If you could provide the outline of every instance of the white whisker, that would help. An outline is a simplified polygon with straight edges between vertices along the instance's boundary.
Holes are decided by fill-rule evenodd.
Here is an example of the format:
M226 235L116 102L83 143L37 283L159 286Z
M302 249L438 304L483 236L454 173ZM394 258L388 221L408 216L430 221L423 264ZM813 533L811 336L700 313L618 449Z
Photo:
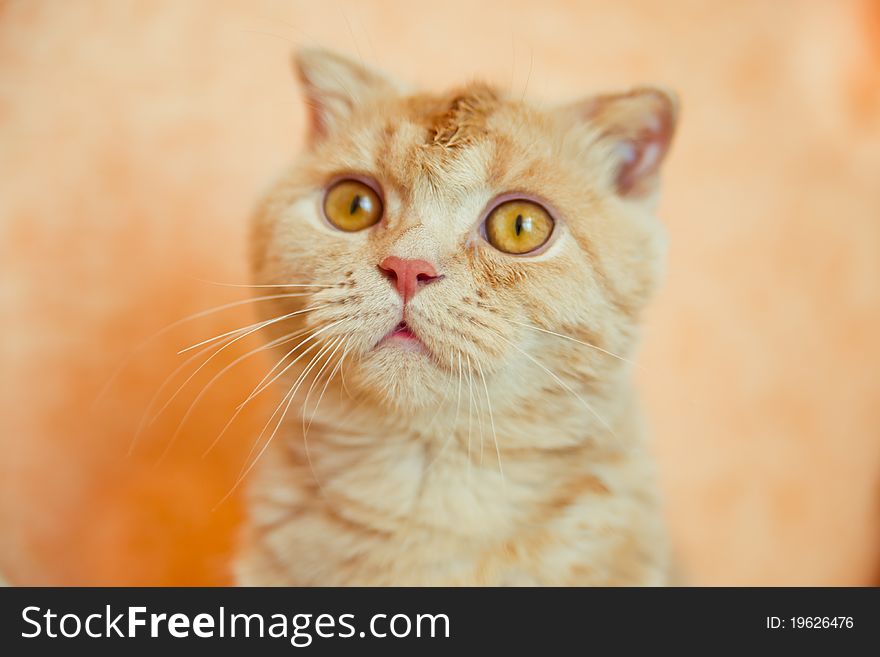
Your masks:
M263 436L275 417L284 405L284 411L272 435L274 435L283 420L292 401L301 384L303 383L308 374L321 357L332 345L332 343L328 345L323 345L311 359L305 368L298 376L283 397L282 402L275 411L264 426L253 445L239 473L240 478L246 470L247 464L254 452L259 441Z
M354 397L348 389L346 381L344 372L344 368L341 368L339 372L343 390L350 400L354 400ZM346 354L348 351L349 347L346 347Z
M503 472L501 454L496 431L487 383L479 361L477 359L476 364L482 381L486 396L486 401L489 414L498 463L500 473L503 481L506 486L506 480Z
M553 378L561 386L576 398L613 436L614 434L612 429L598 413L579 395L569 386L554 373L526 352L499 333L495 332L501 339L516 349Z
M233 488L233 491L243 481L265 452L279 430L300 387L319 360L340 338L336 339L322 348L313 358L307 367L298 378L294 385L286 396L287 400L285 407L272 433L259 452L253 459L250 464L240 475ZM307 458L314 477L314 471L310 457L307 451ZM262 436L262 431L258 439Z
M307 426L304 425L303 436L303 443L304 449L312 476L322 494L325 495L324 489L315 469L308 443L308 433L328 386L336 372L341 366L347 352L346 348L339 360L327 379L312 414ZM326 364L330 362L340 346L347 343L351 336L346 336L345 342L341 342L328 357L325 364L318 373L315 378L312 385L318 380ZM302 407L303 422L305 423L305 416L308 397L311 392L311 386Z
M183 416L178 425L168 444L158 459L157 465L161 463L167 455L172 447L175 443L187 421L200 401L204 396L223 375L238 364L248 358L256 354L269 349L273 347L296 339L304 331L290 333L275 339L240 356L227 365L216 374L212 378L202 389L194 399ZM217 443L215 441L207 451L209 451Z
M316 309L324 307L325 306L318 306L297 311L264 321L260 323L255 327L233 338L224 344L212 354L194 371L189 376L156 413L150 423L153 424L156 420L168 407L193 378L219 354L235 343L267 326Z
M462 381L460 351L458 352L459 374L459 382L457 392L456 407L456 411L450 432L440 449L431 461L424 467L423 478L440 459L450 443L455 440L460 407ZM438 413L448 399L448 389L446 394L438 412L432 417L431 424L436 418Z
M191 314L164 327L134 347L120 364L102 387L92 404L93 407L98 404L121 374L134 358L138 354L155 341L175 328L187 322L224 311L228 309L252 303L283 298L287 298L288 294L278 294L253 297L246 299L228 303Z
M236 288L289 288L293 287L300 288L331 288L340 287L340 284L301 284L297 283L283 284L237 284L213 281L205 279L198 278L194 279L200 282L217 286Z
M341 345L344 347L343 352L327 379L310 418L308 424L304 429L304 441L307 436L322 400L330 383L337 372L341 370L342 365L348 353L351 335L349 335ZM303 420L305 417L305 403L303 406ZM329 357L331 360L336 350Z
M527 323L519 322L515 320L508 319L509 322L537 331L558 337L593 349L626 363L637 366L634 362L628 359L590 343L579 340L570 336L532 325Z
M237 408L241 408L269 387L282 376L297 362L320 343L316 343L302 352L273 377L267 381L274 371L289 357L299 348L308 342L314 339L322 333L339 324L343 320L339 320L328 325L322 326L308 337L299 343L279 360L261 381L257 385L246 399L239 404Z
M280 365L286 359L304 344L315 337L320 331L316 331L300 342L284 355L278 361L255 387L247 398L237 405L233 414L226 423L209 448L203 453L203 457L211 450L227 431L244 409L247 404L278 378L273 379L266 387L262 385ZM303 356L319 345L316 343L304 351L290 364L291 366ZM261 437L275 416L280 408L280 405L272 415L260 434ZM328 325L318 326L321 331L325 329L334 326L337 322ZM255 449L255 443L245 460L246 463ZM306 329L298 334L300 335L315 329ZM281 405L286 399L286 394L282 399ZM284 372L279 373L279 378Z
M209 447L202 453L202 458L205 458L209 452L213 449L244 409L246 402L241 402L236 408L233 414L226 423ZM312 330L310 327L297 332L288 339L276 344L269 343L272 346L278 346L289 342ZM304 340L297 345L292 351L288 353L280 359L282 361L306 341ZM270 372L277 368L277 362ZM266 380L266 375L261 382Z
M468 423L467 446L468 476L470 476L471 447L472 433L472 409L473 395L470 377L468 377Z
M238 488L268 448L282 424L300 386L317 361L333 343L331 343L323 348L313 357L308 366L300 375L280 402L255 441L236 480L230 489L213 508L214 511L225 502ZM274 430L257 455L251 461L250 459L266 430L283 406L284 408Z
M320 332L338 323L337 321L330 324L325 323L312 327L307 327L297 332L295 337L299 337L306 334L308 335L280 358L254 388L252 392L262 386L284 361L299 348L314 338ZM280 346L280 344L285 344L293 340L287 340L273 346ZM242 402L239 406L243 405L246 402Z
M334 340L335 347L328 355L323 365L320 367L307 391L301 410L302 412L302 425L304 440L307 434L306 417L308 402L314 388L317 384L326 368L329 367L334 355L344 344L342 335ZM318 411L316 406L312 416ZM331 381L328 377L327 384ZM309 422L309 427L311 426L311 422Z
M218 508L236 491L242 480L242 473L245 469L245 467L250 459L252 454L256 451L256 447L272 420L286 403L288 398L288 392L281 400L260 433L254 441L242 467L233 485L221 499L215 505L212 509L212 513Z
M247 331L253 328L258 329L271 324L311 311L326 308L328 304L301 309L269 320L262 320L241 328L234 329L199 342L195 344L180 350L176 353L179 355L208 343L221 339L224 337Z
M441 412L445 408L450 396L451 392L447 385L442 398L430 419L426 422L426 426L433 426Z
M479 411L475 398L473 386L473 371L469 356L466 352L466 357L468 372L470 403L475 411ZM469 407L469 421L468 444L468 448L469 474L470 472L471 435L471 424L470 405ZM482 466L482 447L483 443L482 422L478 416L480 432L480 462Z
M191 363L214 348L216 345L210 345L193 354L176 367L163 381L149 400L139 422L138 426L130 442L128 452L129 457L133 454L135 447L147 425L148 418L151 417L153 409L158 401L162 393L174 378Z
M455 418L453 424L453 428L457 427L457 423L459 416L460 405L462 385L462 372L461 351L459 350L457 355L458 367L458 372L459 374L458 381L457 398Z

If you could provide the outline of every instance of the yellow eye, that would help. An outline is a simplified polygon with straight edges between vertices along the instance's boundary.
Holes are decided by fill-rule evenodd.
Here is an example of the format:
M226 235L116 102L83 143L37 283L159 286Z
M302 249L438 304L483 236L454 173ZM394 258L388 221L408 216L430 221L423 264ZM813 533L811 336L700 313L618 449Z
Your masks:
M359 181L350 179L341 181L332 186L324 198L324 211L327 218L333 225L344 231L353 232L367 228L375 224L381 219L383 212L382 202L377 193L368 185Z
M504 252L514 254L524 254L535 250L548 241L554 227L554 222L547 211L536 203L524 200L512 200L504 203L495 208L486 219L485 228L488 241L496 248Z

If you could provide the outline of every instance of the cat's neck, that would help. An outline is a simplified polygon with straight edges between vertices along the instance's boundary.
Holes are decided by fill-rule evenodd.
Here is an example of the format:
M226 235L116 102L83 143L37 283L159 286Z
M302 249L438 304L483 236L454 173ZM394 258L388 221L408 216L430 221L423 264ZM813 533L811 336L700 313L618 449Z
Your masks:
M392 524L404 519L430 524L441 531L491 535L516 522L522 510L553 496L556 487L578 477L593 476L590 471L631 448L638 433L632 422L632 395L622 390L619 396L592 395L586 390L572 390L572 395L559 395L546 409L515 412L500 406L490 418L487 407L478 415L475 402L467 410L460 404L408 413L348 398L343 390L330 392L313 420L307 411L305 433L302 418L292 419L284 436L285 450L303 470L303 475L315 482L321 501L349 514L361 515L374 524L385 518Z

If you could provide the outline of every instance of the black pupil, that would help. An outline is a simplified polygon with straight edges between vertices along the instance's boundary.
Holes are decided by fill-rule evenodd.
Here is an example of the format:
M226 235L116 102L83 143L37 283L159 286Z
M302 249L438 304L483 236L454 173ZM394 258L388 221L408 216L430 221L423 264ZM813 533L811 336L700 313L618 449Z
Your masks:
M518 214L515 221L515 231L517 236L520 236L523 226L523 218L521 214Z
M354 215L361 206L361 196L357 193L352 200L350 207L350 215Z

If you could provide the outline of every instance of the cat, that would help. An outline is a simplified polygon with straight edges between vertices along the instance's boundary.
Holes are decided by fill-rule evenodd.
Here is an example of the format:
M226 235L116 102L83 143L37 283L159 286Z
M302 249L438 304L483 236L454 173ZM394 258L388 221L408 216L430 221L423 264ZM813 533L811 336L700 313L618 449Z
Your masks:
M247 519L234 570L241 585L669 585L673 563L631 378L640 314L663 276L666 236L655 213L659 171L674 134L679 104L673 93L653 87L591 97L556 108L545 109L479 81L440 94L418 92L377 71L328 51L311 49L296 53L294 63L310 114L308 148L260 202L252 227L251 259L255 284L290 294L269 304L261 326L280 358L262 386L283 382L281 403L258 441L247 496Z

